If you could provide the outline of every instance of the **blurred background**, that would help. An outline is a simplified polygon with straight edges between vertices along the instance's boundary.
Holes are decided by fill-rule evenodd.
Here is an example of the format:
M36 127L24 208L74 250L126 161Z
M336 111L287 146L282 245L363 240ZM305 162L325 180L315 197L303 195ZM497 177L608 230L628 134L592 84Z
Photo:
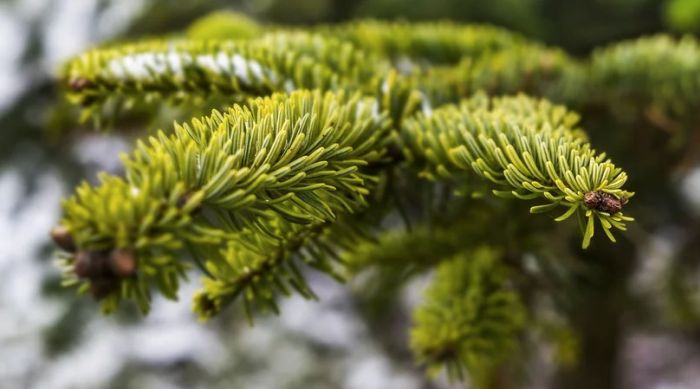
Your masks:
M47 233L60 217L60 200L82 179L94 180L97 171L119 172L119 153L130 149L129 131L102 133L76 130L78 125L64 114L52 77L62 62L98 42L182 31L193 20L212 11L226 9L242 12L260 21L287 24L328 23L363 17L416 20L449 19L468 22L484 22L508 28L582 56L600 44L657 32L700 33L700 0L242 0L238 1L70 0L0 0L0 388L149 388L352 388L362 389L451 387L441 380L428 381L406 350L407 307L416 304L424 279L408 284L391 320L372 321L362 300L353 289L311 273L311 284L322 300L310 303L295 297L283 301L281 317L262 317L249 329L236 310L202 326L191 313L189 299L197 279L182 291L180 301L175 303L156 298L151 315L145 318L129 307L110 317L101 316L95 303L59 286L59 274ZM650 331L632 326L624 329L616 369L620 388L700 388L700 351L694 331ZM649 246L634 282L648 282L664 271L674 243L661 235ZM546 387L554 371L545 359L533 365L533 388ZM700 174L697 170L682 179L678 189L689 194L700 193ZM691 195L685 199L700 209L700 199Z

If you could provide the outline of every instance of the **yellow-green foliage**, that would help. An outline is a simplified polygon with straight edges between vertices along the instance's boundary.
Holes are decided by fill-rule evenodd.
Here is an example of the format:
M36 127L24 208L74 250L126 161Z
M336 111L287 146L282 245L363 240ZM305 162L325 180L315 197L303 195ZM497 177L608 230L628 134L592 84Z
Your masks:
M700 103L700 46L694 37L688 35L678 40L664 34L611 45L596 51L591 62L591 73L594 78L596 94L610 103L631 103L642 109L657 109L674 118L682 119L692 115L697 119L697 108Z
M191 39L200 39L204 40L213 39L244 40L258 37L264 32L264 27L248 17L238 13L221 11L223 12L215 12L197 20L188 27L185 35Z
M445 21L441 22L410 23L406 22L386 22L370 20L364 20L337 26L330 26L320 29L329 35L347 40L364 49L396 60L411 59L428 64L445 63L455 63L465 57L475 57L490 51L510 48L517 45L525 43L526 39L518 34L500 28L483 25L461 25Z
M568 209L557 221L564 220L578 210L587 220L582 247L587 247L594 232L594 219L598 220L609 238L615 241L610 231L612 227L625 230L625 222L632 220L621 212L612 213L589 208L583 201L586 193L599 192L607 193L625 201L634 194L623 189L628 176L601 153L592 149L582 132L575 127L579 117L563 107L521 96L491 100L477 98L463 102L460 106L449 105L431 112L421 113L405 122L401 133L404 152L408 160L415 160L425 165L424 175L430 179L452 179L466 171L478 174L496 185L495 194L529 200L542 198L548 203L530 208L533 213L545 212L561 205Z
M211 98L217 96L226 98L230 101L240 101L249 96L262 96L281 91L291 92L300 89L318 89L329 90L346 89L357 90L370 83L378 68L386 68L381 61L358 50L350 44L336 39L301 32L272 34L250 41L212 40L150 40L91 50L68 62L61 73L71 100L88 108L87 114L98 115L100 106L107 103L132 105L142 101L159 102L165 99L180 101Z
M517 345L517 337L525 322L525 310L518 296L509 284L508 271L500 262L498 252L486 247L459 254L439 264L434 278L424 293L424 302L414 311L414 321L410 336L410 343L417 360L424 365L434 374L445 368L449 377L462 379L466 370L476 379L488 374L488 370L507 358Z
M371 266L387 267L396 272L407 272L418 267L428 267L443 258L452 255L464 247L464 241L466 237L462 236L466 229L453 226L449 228L430 228L425 225L409 231L401 230L395 230L389 231L379 236L376 241L365 242L346 254L347 267L352 271L359 272Z
M438 265L437 274L416 314L410 343L418 359L436 371L445 365L451 376L461 377L466 368L475 379L508 357L524 324L525 308L509 279L515 268L503 264L500 257L532 244L484 238L494 227L486 214L474 219L465 209L491 210L459 193L488 187L496 196L481 200L498 205L510 224L536 229L537 223L504 197L539 201L530 212L564 211L557 221L577 216L587 248L598 224L612 241L612 228L623 230L631 219L621 210L633 193L626 188L627 173L591 146L575 112L554 103L566 103L582 113L623 100L645 119L651 112L680 123L694 115L700 96L700 52L696 38L674 39L662 36L615 44L580 60L500 28L439 22L423 23L364 21L303 29L275 26L271 32L243 16L221 12L193 25L184 37L147 40L95 48L68 62L60 76L71 100L83 106L85 116L104 117L109 106L187 102L204 110L222 102L228 107L138 142L133 152L124 158L125 176L101 174L97 185L83 183L65 203L59 238L65 253L66 282L91 291L109 312L123 299L134 300L147 311L152 287L175 299L179 283L193 263L203 273L203 287L194 297L193 309L203 320L212 317L233 301L242 300L249 313L258 308L277 311L277 295L295 292L313 299L300 267L305 264L337 278L349 271L386 262L401 274ZM385 216L402 212L402 199L410 199L408 219L418 224L410 231L377 232L394 226ZM438 193L459 207L439 207ZM418 180L425 191L401 186ZM501 244L503 251L480 247ZM435 226L440 220L455 223Z
M95 251L125 248L136 250L142 277L125 279L122 297L138 299L144 308L147 304L147 290L140 287L154 277L167 296L174 296L177 288L175 281L183 266L181 250L187 247L193 254L229 239L241 239L234 234L248 229L271 239L281 239L273 231L279 224L278 217L295 224L316 224L335 220L337 213L352 212L364 206L373 177L360 171L363 167L382 158L389 122L376 111L375 101L355 95L300 91L287 95L278 95L249 101L247 106L234 106L224 113L214 112L208 117L193 120L190 124L177 125L173 134L160 133L145 143L140 142L132 156L125 158L126 179L103 175L99 186L82 185L75 195L64 203L65 216L62 223L71 231L80 250ZM113 294L114 298L104 301L111 308L119 299L119 294Z
M231 248L222 241L246 229L272 237L283 233L280 222L313 225L332 222L338 212L356 211L362 205L373 180L359 170L371 163L422 165L425 177L454 179L473 171L497 185L495 193L530 199L543 198L548 203L531 208L537 213L560 205L569 208L560 220L578 211L587 220L583 246L590 244L596 218L612 240L611 227L623 228L629 217L583 204L588 192L607 193L622 202L632 195L622 188L627 175L590 148L582 132L573 127L577 117L561 107L523 97L491 100L483 93L456 105L434 108L484 88L489 92L527 90L545 94L580 81L579 65L560 52L544 48L505 31L483 26L463 26L447 23L411 24L368 22L318 28L319 34L284 30L248 40L154 40L94 49L67 63L63 75L71 97L99 117L99 107L111 100L126 104L147 101L206 99L216 94L244 104L179 127L170 135L162 132L147 143L139 143L133 155L125 160L126 178L103 176L97 188L84 183L73 198L66 202L64 225L72 232L81 250L107 250L126 248L136 251L144 277L125 280L123 291L112 296L136 297L146 307L149 279L155 279L167 296L174 297L179 276L184 270L181 254L185 250L195 257L230 258ZM403 56L419 64L404 70L396 60ZM303 91L307 88L348 91L337 95ZM282 92L270 99L245 101L246 97ZM432 62L457 63L444 69L425 67ZM385 147L402 152L380 161ZM451 86L437 98L438 85ZM292 253L281 244L278 251L286 255ZM270 213L278 215L267 225ZM242 240L256 240L254 234Z

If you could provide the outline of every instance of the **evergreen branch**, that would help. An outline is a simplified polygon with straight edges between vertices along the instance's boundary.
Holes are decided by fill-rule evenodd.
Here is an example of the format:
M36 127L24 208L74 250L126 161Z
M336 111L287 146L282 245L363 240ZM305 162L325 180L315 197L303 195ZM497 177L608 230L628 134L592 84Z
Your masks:
M367 21L314 29L315 33L282 31L255 38L261 27L249 20L221 13L194 25L185 41L154 40L94 49L68 63L62 75L73 100L87 107L86 114L99 117L101 107L136 103L212 99L245 103L183 125L138 144L132 155L125 158L126 178L101 175L98 187L83 184L65 204L64 232L73 242L78 254L66 260L70 282L81 282L111 310L121 298L134 298L147 310L150 285L155 284L168 297L175 298L178 280L186 274L185 252L208 276L194 308L206 319L241 294L249 303L276 310L274 295L293 286L310 296L301 276L291 267L301 259L333 275L333 268L309 253L313 250L320 258L333 256L332 241L323 241L326 231L348 226L337 222L338 216L363 210L368 206L367 195L385 166L404 159L421 167L426 178L464 184L465 175L475 173L495 186L497 195L528 199L543 198L547 203L531 207L532 214L567 207L559 221L576 214L582 222L584 248L589 245L597 221L612 241L612 227L624 230L629 218L620 211L632 193L623 189L627 174L589 146L585 134L575 126L579 118L564 108L525 97L490 99L483 93L452 105L479 90L492 94L522 91L566 101L586 102L590 84L583 66L561 51L530 42L519 36L496 28L445 23L390 23ZM609 95L625 90L627 84L615 82L627 56L649 52L649 65L671 50L674 66L696 68L694 40L674 48L652 49L611 49L592 60L592 78L611 88ZM650 84L665 77L646 65L630 73ZM306 88L336 91L332 93L297 91ZM272 95L268 98L245 100L250 96ZM695 82L685 80L674 85L688 86Z
M426 166L424 176L430 179L452 179L457 175L472 171L495 184L498 189L493 192L498 195L526 199L544 198L548 203L530 208L532 213L546 212L558 206L565 206L567 210L557 221L565 220L578 210L585 219L583 246L587 248L594 233L594 220L598 220L607 236L614 241L611 231L613 227L624 230L626 221L633 220L619 211L633 193L622 189L627 177L625 173L590 147L583 133L574 127L579 117L564 108L523 96L490 100L482 95L463 102L459 107L452 105L419 115L404 122L401 139L406 160L420 162Z
M590 67L595 90L599 92L597 97L612 105L622 102L637 104L642 109L647 109L650 104L669 116L681 119L697 119L697 107L700 102L700 45L696 38L689 35L677 40L665 34L612 44L593 53Z
M560 102L573 100L585 94L584 71L583 66L570 57L562 50L544 47L537 44L524 44L484 55L475 59L465 58L455 69L463 75L459 78L465 79L471 94L481 90L485 91L490 95L499 95L521 93L550 98ZM464 94L459 97L469 97Z
M410 344L417 360L428 367L429 372L435 374L445 367L451 379L464 379L464 373L469 372L472 379L477 380L488 375L488 371L507 358L516 346L517 335L525 323L525 310L518 296L509 286L507 269L498 261L498 253L486 246L470 252L459 254L440 264L432 282L424 293L424 301L414 312L414 321L410 336Z
M343 25L322 27L321 31L331 36L346 40L366 50L398 61L410 59L432 63L455 63L466 57L477 57L484 53L495 50L506 49L527 42L525 38L518 34L500 28L484 25L463 25L445 21L437 22L412 23L404 22L386 22L374 20L353 21Z
M140 142L132 156L125 159L126 179L103 175L99 186L82 185L74 196L65 202L63 226L70 232L79 252L69 263L76 275L89 281L106 278L113 279L112 290L122 284L121 297L137 297L142 308L147 306L147 285L154 280L167 297L175 297L177 276L183 273L184 265L178 258L185 245L193 255L213 253L210 247L220 247L222 242L233 239L240 241L251 234L280 239L274 229L275 219L279 218L293 224L315 224L333 222L338 214L355 212L367 205L365 197L375 178L361 171L364 166L382 158L388 130L388 120L377 112L375 101L355 94L298 91L291 94L251 100L247 106L234 106L223 114L215 111L210 116L176 127L174 133L168 136L161 132L147 144ZM116 249L130 250L139 266L126 277L113 277L115 272L78 272L75 268L80 261L75 259L86 253L89 263L104 262L92 256L108 257ZM97 293L98 297L109 296L104 305L112 309L119 300L120 293Z
M392 121L392 127L396 129L400 128L402 121L416 113L422 106L428 103L426 96L415 88L415 83L408 79L399 75L396 71L392 70L384 77L378 77L375 79L376 85L374 89L381 111L387 113Z
M490 95L514 94L519 92L546 97L562 102L578 102L585 95L586 81L584 66L568 56L563 51L529 43L502 50L488 52L476 57L464 57L457 65L445 66L434 66L414 71L409 77L413 83L413 88L420 91L434 107L449 103L455 103L478 92L484 92Z
M274 238L266 237L259 234L249 233L237 240L230 242L220 253L220 259L207 261L207 269L211 276L203 279L203 288L194 296L193 309L202 320L206 320L216 315L226 306L238 299L242 299L249 322L253 320L253 307L279 313L275 295L281 294L289 296L294 290L307 299L316 299L315 294L308 285L300 270L302 265L308 266L331 276L340 281L344 280L340 267L342 261L336 252L353 245L364 239L356 227L357 219L348 217L333 223L326 222L308 225L298 225L279 219L270 224L270 231L274 233Z
M302 225L289 222L280 216L266 221L267 236L248 229L239 235L236 240L230 241L225 248L208 257L217 259L206 262L207 277L203 280L204 286L196 295L193 302L193 309L201 319L206 320L217 314L226 306L241 298L250 323L253 319L253 307L278 313L277 295L290 295L294 290L307 299L316 299L315 295L306 282L300 270L307 266L331 276L337 280L344 281L347 262L339 253L343 251L349 251L371 239L370 231L376 229L386 212L385 200L381 180L379 184L371 186L371 203L366 207L359 207L351 214L340 214L336 222L325 222Z
M307 298L316 298L298 269L300 250L303 246L310 247L313 241L326 226L322 223L308 226L294 225L281 221L270 226L278 238L270 242L261 235L249 234L245 237L245 244L230 242L215 260L208 261L206 265L211 277L203 278L203 288L195 294L193 301L193 310L204 321L218 314L224 307L240 297L244 300L248 320L252 323L252 310L254 306L278 312L275 296L276 291L288 296L294 289ZM325 257L320 257L329 268Z
M356 90L370 82L378 69L386 69L386 65L379 59L362 52L349 43L332 38L300 32L265 35L258 39L246 41L218 40L151 40L91 50L67 63L61 76L69 91L70 100L87 108L84 115L98 115L100 108L108 104L129 106L141 102L172 100L176 102L220 96L231 101L239 101L248 96L262 96L281 91L290 92L299 89L315 89L330 90L345 89Z

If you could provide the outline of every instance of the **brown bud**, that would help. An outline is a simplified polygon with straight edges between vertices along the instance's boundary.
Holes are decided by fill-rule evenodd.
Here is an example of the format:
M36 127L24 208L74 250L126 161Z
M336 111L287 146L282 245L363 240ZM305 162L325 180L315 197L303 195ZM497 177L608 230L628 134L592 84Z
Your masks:
M591 191L593 192L588 192L584 194L583 199L583 201L587 208L593 209L598 207L601 201L601 195L599 192Z
M92 295L95 299L100 300L107 296L118 289L119 285L119 279L109 278L107 279L102 279L92 280L90 284L90 290Z
M627 198L618 198L611 194L603 192L593 191L595 192L587 192L583 197L583 201L586 207L611 214L611 215L621 211L623 205L627 203Z
M77 276L81 278L86 278L90 277L91 269L91 265L90 256L89 252L85 251L79 251L76 255L73 263L74 271Z
M77 92L82 90L90 86L91 84L89 80L85 78L81 77L77 78L74 78L70 80L69 80L68 84L71 89Z
M53 241L62 249L68 252L75 252L77 248L74 240L68 228L60 225L55 227L51 230L50 235Z
M621 200L612 195L605 193L602 198L602 201L598 208L601 211L609 213L611 215L621 211L623 205Z
M130 276L134 274L136 270L136 258L132 250L124 249L115 249L110 253L109 260L109 266L112 272L116 275L120 277L126 277Z
M79 277L92 279L113 277L114 275L110 267L108 259L104 252L91 251L87 250L81 250L76 255L74 263L74 271Z
M114 276L109 263L109 257L107 252L102 251L100 252L91 252L92 267L91 278L110 278Z

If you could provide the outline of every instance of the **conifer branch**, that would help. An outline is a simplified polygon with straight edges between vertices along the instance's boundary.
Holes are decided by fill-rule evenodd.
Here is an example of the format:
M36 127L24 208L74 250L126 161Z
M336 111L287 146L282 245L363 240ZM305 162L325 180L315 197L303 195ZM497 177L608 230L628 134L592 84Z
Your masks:
M270 239L256 234L245 234L245 243L230 242L220 253L220 259L208 261L206 265L208 272L211 276L203 278L203 287L195 296L193 302L193 310L203 320L209 319L219 313L223 307L240 297L244 300L247 317L252 323L252 308L257 307L278 312L275 293L279 292L288 296L294 289L307 299L315 297L298 268L300 249L305 246L309 247L327 225L319 224L309 226L295 225L279 221L282 223L270 225L270 230L275 233L276 239ZM330 268L325 256L319 256L319 260ZM306 262L310 262L315 258L311 258Z
M138 270L127 277L116 277L114 287L121 286L122 293L106 293L105 307L112 309L121 297L136 298L145 310L148 302L146 286L154 281L167 296L174 297L177 289L177 279L185 269L180 255L185 248L195 257L201 253L212 255L209 246L220 247L222 243L233 240L241 241L251 235L280 240L276 229L280 219L292 224L313 225L335 221L338 214L354 212L366 206L366 199L375 177L361 171L366 165L382 158L388 130L388 120L377 112L375 101L355 94L298 91L288 95L278 95L249 101L248 106L234 106L225 113L213 112L211 116L193 120L191 124L177 125L173 134L160 133L147 143L140 142L132 156L125 159L126 179L102 175L98 187L82 184L75 196L65 202L63 226L71 233L77 245L78 255L68 261L74 274L80 252L94 256L107 255L114 249L131 249L138 261ZM78 276L89 281L107 278L111 274L93 274L89 272Z
M140 102L185 101L209 98L219 96L232 101L241 101L250 96L262 96L281 91L291 92L298 89L355 90L369 84L378 69L388 69L381 60L359 50L351 44L334 38L300 32L288 32L266 35L258 39L246 41L220 40L150 40L90 50L66 64L61 77L67 88L70 100L85 107L84 116L99 116L99 109L109 103L119 106L129 106Z
M523 36L497 27L482 25L462 25L446 21L436 22L411 23L405 22L387 22L375 20L362 20L340 25L321 28L320 31L351 42L357 46L366 50L397 61L409 59L432 64L449 63L455 63L466 57L476 57L487 52L510 48L528 42Z
M553 99L559 102L568 102L577 99L586 94L584 78L585 74L583 65L579 63L561 50L530 43L516 46L508 49L486 54L476 58L465 58L455 69L459 72L458 78L465 79L471 94L482 90L493 96L521 93ZM468 97L467 94L459 97Z
M418 221L417 225L409 230L397 229L380 232L374 240L366 240L344 252L342 256L350 273L355 274L371 268L404 277L432 267L445 258L451 257L467 249L486 244L494 246L503 245L508 238L501 234L495 235L483 227L501 216L497 207L490 207L486 202L468 198L457 207L450 208L446 215L440 215L437 221ZM451 201L462 201L457 195Z
M362 232L358 230L359 219L350 215L345 215L342 220L304 225L295 224L279 219L270 225L271 236L264 236L249 232L242 234L238 240L229 242L225 248L220 251L220 259L207 261L206 265L209 276L203 279L203 288L194 296L193 309L201 319L206 320L219 313L222 308L238 299L242 299L249 322L253 322L253 308L269 310L275 313L279 312L276 298L278 294L289 296L294 291L308 299L317 298L300 271L302 265L311 267L342 281L344 277L342 273L343 261L338 254L339 250L348 249L364 239Z
M450 378L462 380L468 371L473 379L488 375L488 371L507 358L517 345L517 336L525 322L525 310L518 296L509 285L507 269L499 262L497 252L487 247L483 247L470 252L465 252L441 263L430 285L424 292L424 301L414 312L414 321L410 336L410 344L418 362L427 365L429 373L435 374L444 368Z
M598 50L593 54L590 67L595 89L599 93L596 97L611 103L625 102L635 104L643 110L650 105L668 115L677 119L697 119L697 107L700 102L700 45L695 37L689 36L678 39L665 35L657 35L613 44Z
M380 173L401 161L420 167L425 178L463 184L468 175L483 177L499 196L545 200L531 209L532 214L565 207L559 221L576 214L582 223L583 247L589 246L597 222L612 241L612 227L623 230L630 219L620 211L632 193L623 188L627 174L591 148L584 133L576 127L578 116L562 107L523 96L492 99L485 94L524 92L585 105L591 88L587 67L560 51L531 42L518 35L497 28L459 25L445 22L412 24L368 21L316 28L312 32L282 30L255 38L261 27L253 22L221 14L191 29L186 40L153 40L94 49L66 64L62 77L72 99L86 107L86 115L100 116L104 106L169 101L196 101L218 97L239 104L222 113L216 112L138 143L132 155L125 158L126 178L102 175L98 186L83 184L64 205L63 230L74 243L67 261L69 283L83 283L112 310L121 298L133 298L147 310L150 285L155 285L168 297L175 298L178 280L184 276L190 256L206 275L204 287L195 301L195 310L206 319L240 295L251 305L276 310L274 295L295 288L310 298L311 294L294 266L302 261L333 275L334 242L327 237L353 223L338 221L345 215L368 210L368 197ZM612 49L593 59L591 74L616 91L617 69L624 69L626 55ZM695 41L670 50L678 67L693 58ZM637 76L659 79L645 66ZM273 96L253 100L249 96Z
M577 103L586 95L587 79L584 65L573 59L560 50L546 47L537 44L529 43L502 50L487 52L475 57L464 57L458 64L446 66L433 66L413 71L409 76L414 88L420 91L433 106L456 102L482 91L493 96L521 93L548 98L558 102L566 102Z
M560 206L566 207L567 211L555 220L562 221L578 211L585 219L583 246L587 248L594 233L594 222L598 220L606 234L613 242L612 227L625 230L625 222L632 220L621 212L621 208L633 194L622 188L628 177L623 171L591 147L582 131L574 127L578 119L577 115L544 100L534 100L524 96L490 100L482 95L464 102L459 106L449 105L431 112L422 113L404 122L400 140L407 160L425 164L424 176L429 179L451 179L465 172L474 172L496 185L493 194L530 200L542 198L548 202L531 208L532 213L546 212Z
M421 226L411 231L395 230L389 231L379 236L376 241L366 242L345 254L347 265L352 272L358 272L372 266L385 267L396 273L409 273L417 268L426 268L432 266L439 260L453 255L464 248L465 242L464 229L454 226L450 228L430 228L426 226Z

